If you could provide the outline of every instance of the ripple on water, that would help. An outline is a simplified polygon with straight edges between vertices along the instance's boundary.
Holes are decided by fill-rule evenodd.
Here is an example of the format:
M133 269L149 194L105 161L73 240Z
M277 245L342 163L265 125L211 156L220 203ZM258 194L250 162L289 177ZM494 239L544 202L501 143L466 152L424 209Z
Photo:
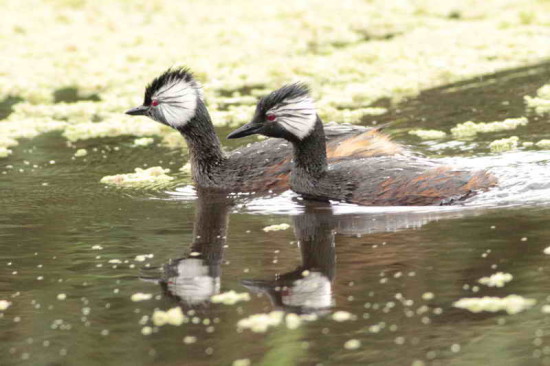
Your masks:
M518 151L495 155L472 158L447 158L442 160L451 164L472 169L487 169L497 177L499 181L498 186L487 192L478 195L467 201L467 205L471 207L492 207L542 205L550 205L550 151Z
M389 219L398 217L402 221L415 216L426 217L426 215L455 216L472 210L511 206L546 205L550 204L550 153L546 151L521 151L481 157L460 157L439 159L443 163L469 169L487 169L497 177L499 181L498 186L487 192L483 192L468 200L462 205L450 206L391 206L387 207L361 206L333 201L331 209L333 215L367 214L381 217L386 215ZM298 215L304 212L303 198L291 191L287 191L279 195L256 197L251 198L246 195L239 195L236 206L239 211L253 214L266 215ZM193 186L187 185L166 193L169 200L191 201L196 199L196 192Z

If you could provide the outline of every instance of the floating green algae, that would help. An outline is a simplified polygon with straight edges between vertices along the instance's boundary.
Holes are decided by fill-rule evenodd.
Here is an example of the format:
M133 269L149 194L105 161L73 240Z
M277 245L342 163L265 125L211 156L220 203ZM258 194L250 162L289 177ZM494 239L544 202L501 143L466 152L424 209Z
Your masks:
M156 186L168 183L175 178L166 174L170 172L169 168L168 170L158 166L146 169L136 168L134 173L112 175L103 177L100 182L105 184L123 187L132 187L136 188L152 186Z
M446 137L446 133L444 131L434 130L428 130L416 129L418 130L413 130L409 131L409 134L414 135L424 140L430 140L441 139Z
M22 122L17 129L2 130L1 136L16 139L33 136L52 130L62 130L69 141L122 135L143 136L162 135L167 132L139 125L145 120L134 118L135 128L128 128L122 112L142 102L144 86L168 67L184 64L190 66L204 86L204 92L215 124L219 126L236 126L248 121L253 112L256 98L285 83L301 80L311 85L322 117L329 121L358 123L365 116L384 114L386 109L372 106L379 100L397 101L417 95L425 89L508 68L524 66L547 58L547 17L550 7L547 2L530 3L528 18L523 0L496 0L474 6L458 0L448 1L397 2L352 0L346 3L317 1L302 3L268 3L260 7L246 0L211 5L199 2L174 7L170 2L146 3L128 7L125 2L102 3L76 2L70 6L60 0L47 2L12 2L3 9L4 19L0 44L9 57L3 60L0 99L19 98L8 121ZM55 103L62 90L74 90L74 103ZM535 98L544 98L547 89L542 89ZM19 14L25 14L25 22L19 21ZM91 125L100 122L118 126ZM271 42L257 42L267 38ZM151 42L152 36L160 41Z
M502 152L509 151L517 149L519 140L520 139L516 136L512 136L512 137L495 140L489 144L489 147L492 152Z
M524 98L528 108L532 109L536 114L541 115L545 114L550 113L550 84L546 84L537 90L537 93L535 97L525 96Z
M524 126L528 124L528 119L524 117L518 118L509 118L502 121L486 122L477 122L470 121L463 123L459 124L455 127L450 130L454 138L470 138L475 136L479 133L489 133L516 129L519 126Z

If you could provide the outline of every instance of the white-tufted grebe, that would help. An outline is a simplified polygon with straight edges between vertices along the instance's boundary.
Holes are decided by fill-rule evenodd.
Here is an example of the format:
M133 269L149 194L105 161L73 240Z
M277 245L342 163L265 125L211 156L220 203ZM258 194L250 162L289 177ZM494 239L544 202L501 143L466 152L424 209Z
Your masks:
M323 124L316 112L316 108L306 86L298 83L282 87L261 99L258 104L252 121L231 133L227 138L237 138L255 134L283 138L291 142L294 149L294 164L290 182L291 189L307 198L323 200L336 200L365 205L385 206L402 205L438 205L449 204L466 199L479 191L487 190L496 184L496 178L484 171L471 172L440 165L431 160L410 156L380 156L367 159L361 158L351 158L328 164L327 159Z
M189 70L184 68L168 70L154 80L146 88L143 105L127 111L128 115L143 115L178 130L186 140L189 149L193 180L197 186L235 192L265 192L269 191L280 192L289 189L289 177L291 169L292 152L288 143L273 139L254 143L225 154L213 125L202 95L201 88ZM326 128L327 146L326 156L329 160L345 157L397 155L404 152L403 148L375 130L359 126L335 124Z

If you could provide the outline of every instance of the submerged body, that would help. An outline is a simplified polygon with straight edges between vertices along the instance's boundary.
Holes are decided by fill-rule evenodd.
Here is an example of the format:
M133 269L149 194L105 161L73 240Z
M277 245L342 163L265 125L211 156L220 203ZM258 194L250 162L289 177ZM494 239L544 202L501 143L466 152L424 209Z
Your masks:
M323 125L315 110L307 89L303 85L296 84L284 87L263 98L259 103L253 121L230 134L230 138L240 137L256 133L263 134L267 136L284 138L293 144L294 162L290 184L292 190L310 199L325 200L335 200L364 205L386 206L405 205L439 205L455 203L496 185L496 178L484 171L466 171L440 165L431 160L406 155L380 156L367 159L360 157L346 158L333 162L327 160L325 137Z
M289 144L280 140L268 140L251 144L228 153L224 152L203 99L200 87L188 70L184 69L169 70L154 80L146 89L143 105L125 112L132 115L144 115L179 131L185 139L189 148L191 168L193 180L198 187L234 192L281 192L289 189L289 181L292 164L292 151ZM327 128L327 149L325 153L329 159L339 159L345 157L364 157L402 154L405 150L374 129L356 126L335 124Z

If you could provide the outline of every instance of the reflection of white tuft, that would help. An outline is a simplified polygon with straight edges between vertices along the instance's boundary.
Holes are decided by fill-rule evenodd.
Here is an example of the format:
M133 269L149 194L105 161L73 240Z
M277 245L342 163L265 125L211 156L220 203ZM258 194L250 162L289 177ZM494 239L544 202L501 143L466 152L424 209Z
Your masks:
M166 84L159 88L157 92L152 97L152 99L157 99L160 103L157 108L164 117L166 122L174 128L183 126L195 116L197 104L197 98L201 97L200 87L193 81L189 82L181 79L170 79Z
M297 98L285 100L269 110L266 114L274 114L277 118L277 122L288 131L300 139L302 139L308 135L313 129L316 121L316 109L313 100L310 96L305 95Z
M193 258L189 258L180 261L177 268L178 276L169 278L168 284L168 288L171 293L179 297L184 301L190 304L198 304L209 300L211 296L220 292L220 281L219 277L213 277L208 274L208 266L204 266L202 259Z
M325 276L318 272L312 272L302 279L295 281L292 286L287 289L283 290L282 302L286 305L314 309L322 309L332 307L332 288L330 280Z

